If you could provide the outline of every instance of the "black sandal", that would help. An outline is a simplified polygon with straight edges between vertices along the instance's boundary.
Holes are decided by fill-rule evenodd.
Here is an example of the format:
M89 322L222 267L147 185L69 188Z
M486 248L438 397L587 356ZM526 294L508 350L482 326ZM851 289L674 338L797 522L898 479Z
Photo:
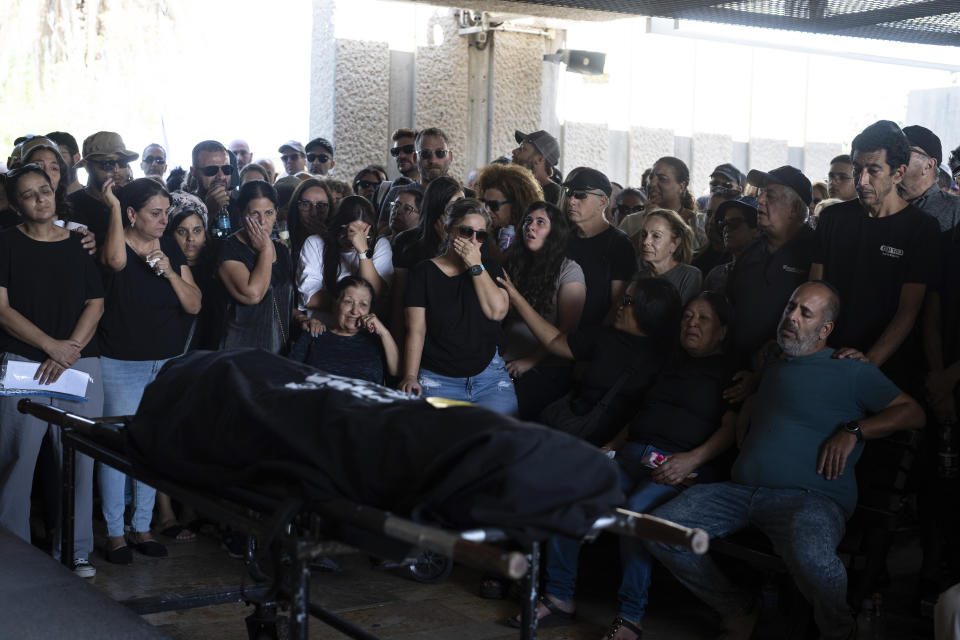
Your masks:
M642 628L631 622L617 615L613 622L605 637L606 640L612 640L620 629L622 628L636 634L636 639L639 640L642 636Z
M546 597L545 596L540 598L539 602L549 611L537 621L537 628L549 628L569 625L574 623L575 613L564 611ZM522 628L521 616L519 616L507 619L508 626L515 628Z

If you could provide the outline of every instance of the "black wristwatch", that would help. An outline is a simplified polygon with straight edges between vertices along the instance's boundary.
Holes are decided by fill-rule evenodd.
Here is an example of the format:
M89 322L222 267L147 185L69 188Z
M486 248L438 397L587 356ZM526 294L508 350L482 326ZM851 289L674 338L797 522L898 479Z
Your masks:
M856 436L856 440L859 445L863 440L863 436L861 427L859 423L855 421L851 421L842 425L843 430L847 433L852 434Z
M471 276L479 276L485 271L485 267L481 264L471 266L468 270Z

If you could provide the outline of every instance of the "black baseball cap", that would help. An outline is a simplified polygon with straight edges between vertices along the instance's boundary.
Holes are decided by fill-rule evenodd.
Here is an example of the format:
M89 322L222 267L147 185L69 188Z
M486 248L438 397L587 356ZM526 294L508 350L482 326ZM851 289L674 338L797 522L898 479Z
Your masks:
M586 167L578 167L570 171L562 185L566 190L589 190L594 189L603 191L608 198L612 192L612 186L607 176L598 170Z
M736 167L730 163L725 163L718 166L711 172L710 177L717 175L721 175L734 182L742 186L744 181L744 174Z
M747 176L747 182L758 187L762 187L768 184L779 184L790 188L795 191L804 203L809 206L812 199L812 187L808 178L798 169L789 165L784 165L769 172L765 172L754 169Z
M528 142L534 146L545 158L547 163L551 166L556 166L559 160L560 149L556 138L544 130L539 130L527 135L515 129L515 138L518 144L522 144Z
M756 206L757 202L755 197L746 196L736 200L731 200L725 201L718 206L714 214L714 222L718 223L724 220L729 209L736 209L741 210L744 214L744 218L750 228L757 228L757 223L758 211Z
M326 139L322 137L318 137L309 141L305 147L307 151L314 147L319 147L325 150L332 156L334 153L333 145Z
M902 131L906 136L911 146L915 146L921 149L928 155L936 160L938 165L942 162L942 146L940 138L930 130L920 125L913 125L902 128Z

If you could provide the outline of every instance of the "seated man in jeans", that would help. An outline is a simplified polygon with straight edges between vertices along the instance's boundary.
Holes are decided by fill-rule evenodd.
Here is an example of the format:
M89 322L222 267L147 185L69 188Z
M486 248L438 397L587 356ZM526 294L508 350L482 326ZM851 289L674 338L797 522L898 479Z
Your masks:
M922 427L925 415L916 401L893 385L873 364L857 360L832 358L834 350L825 346L839 311L839 299L834 289L823 282L808 282L795 289L782 315L776 339L784 355L765 370L756 397L744 407L751 426L745 436L729 482L696 485L653 513L686 526L704 528L713 540L754 525L768 537L787 566L804 596L811 602L822 638L848 638L855 623L846 602L847 575L836 551L858 498L853 467L862 452L864 439L882 438L898 430ZM756 620L758 608L752 595L736 587L720 572L709 556L700 556L670 545L649 543L647 548L690 590L722 615L729 638L749 638Z

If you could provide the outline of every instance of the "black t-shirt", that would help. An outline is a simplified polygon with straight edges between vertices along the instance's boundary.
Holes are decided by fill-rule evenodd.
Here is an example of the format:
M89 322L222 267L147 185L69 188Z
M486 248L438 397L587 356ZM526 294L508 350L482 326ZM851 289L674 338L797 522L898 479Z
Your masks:
M841 303L841 312L829 342L831 346L856 348L865 351L875 343L896 313L899 304L902 285L906 283L935 284L940 252L940 231L936 220L911 205L890 216L879 218L870 217L856 199L828 207L821 214L816 233L817 243L813 261L824 266L824 279L839 290Z
M940 294L941 302L941 326L944 363L948 365L960 359L960 224L953 229L940 234L941 246L940 275L936 287Z
M452 277L445 275L432 260L423 260L411 270L405 294L405 307L424 307L426 311L426 334L420 367L445 376L463 378L477 375L488 366L502 340L501 323L489 319L483 314L473 281L474 277L467 271ZM497 278L503 274L500 264L492 259L485 259L484 264L489 275L498 286Z
M59 340L68 339L74 330L87 300L105 297L99 271L92 257L82 248L80 236L71 233L67 239L54 242L43 242L32 239L15 227L0 233L0 286L6 287L10 306L51 337ZM0 352L10 352L37 362L45 361L47 357L42 351L19 340L0 329ZM95 357L99 355L96 339L92 339L81 353L82 357Z
M561 201L563 197L563 188L558 183L551 181L544 185L541 185L544 196L544 201L557 206L561 206Z
M351 336L342 336L328 330L316 337L302 332L288 355L293 360L305 363L333 374L383 384L384 380L384 362L385 358L380 337L363 330Z
M166 278L156 275L151 267L126 244L127 261L124 270L116 272L106 266L102 267L104 287L106 293L104 314L100 322L98 333L102 355L114 359L136 361L160 360L180 355L184 352L190 316L183 309L170 283ZM178 275L187 261L175 239L167 236L160 238L160 248L170 261L171 267Z
M815 238L813 230L804 226L795 237L772 253L766 239L762 237L753 242L736 261L728 279L727 294L734 307L736 320L733 326L733 352L740 358L749 358L767 341L775 338L776 329L785 306L795 288L807 280L813 255Z
M698 268L705 277L715 267L731 261L731 257L730 253L722 250L717 250L711 246L709 246L695 257L690 264Z
M665 369L647 392L641 408L629 425L629 441L650 444L668 452L686 452L702 444L719 428L721 419L728 406L722 395L724 388L729 384L733 368L728 358L722 355L694 358L684 352L675 363Z
M23 221L19 214L10 208L6 209L0 210L0 230L8 229L19 224Z
M105 240L110 220L110 210L107 204L91 196L86 189L81 189L68 195L71 210L70 221L86 226L95 236L98 249L102 246Z
M420 261L433 258L436 255L424 255L427 253L418 242L420 230L417 226L399 233L394 241L392 257L394 268L412 269Z
M586 288L586 298L580 322L582 328L599 326L611 308L612 304L610 289L612 280L630 281L637 269L635 252L626 234L613 226L591 238L571 236L568 247L567 256L579 264L584 272Z
M635 371L621 387L617 395L609 404L608 415L618 421L617 431L636 409L638 399L650 384L663 365L663 349L654 338L633 335L611 327L592 327L571 332L567 337L569 347L576 361L584 367L575 385L571 398L571 406L575 414L584 415L594 407L632 364Z

